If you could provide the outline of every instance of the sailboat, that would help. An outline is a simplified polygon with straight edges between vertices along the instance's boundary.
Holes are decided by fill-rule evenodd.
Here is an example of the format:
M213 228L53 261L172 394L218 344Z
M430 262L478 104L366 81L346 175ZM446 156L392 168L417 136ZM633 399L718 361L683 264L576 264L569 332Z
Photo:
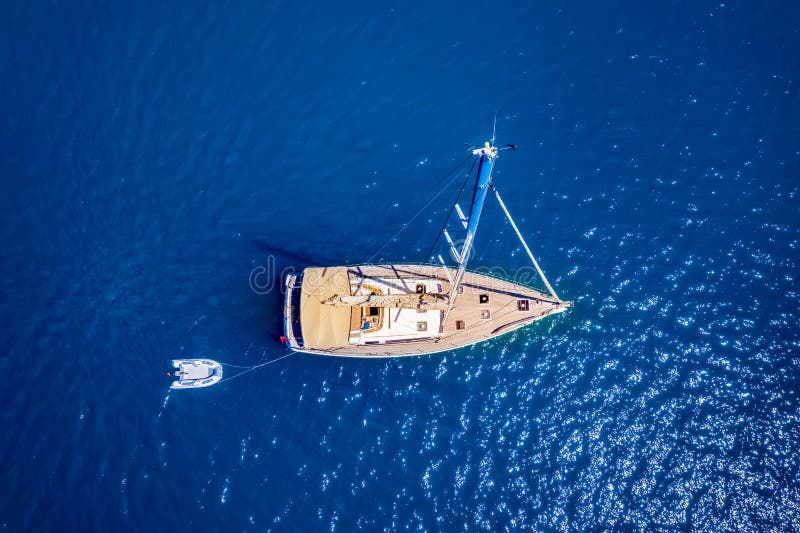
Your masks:
M545 317L565 311L572 303L561 299L548 281L493 183L493 174L500 150L513 149L514 145L498 148L493 140L472 150L473 167L478 162L471 204L467 216L456 200L452 210L458 230L464 233L464 239L456 243L445 223L441 233L456 264L450 267L439 253L435 262L425 264L389 263L305 268L301 273L290 273L285 278L284 341L293 351L332 356L361 357L397 357L429 354L457 349L491 339L526 326ZM546 288L546 292L515 282L467 269L485 202L491 192L494 196Z

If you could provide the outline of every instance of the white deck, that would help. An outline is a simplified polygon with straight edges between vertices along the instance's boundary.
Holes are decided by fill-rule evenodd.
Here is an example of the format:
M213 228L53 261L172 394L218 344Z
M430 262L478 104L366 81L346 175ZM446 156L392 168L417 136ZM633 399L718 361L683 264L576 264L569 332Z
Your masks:
M405 309L353 307L353 311L360 320L351 320L350 344L358 345L383 344L387 342L432 339L439 335L442 315L440 310L429 310L421 312L413 309ZM442 294L443 284L429 278L403 279L399 285L397 279L389 279L375 277L365 282L358 280L351 284L352 295L368 295L372 293L385 295L396 294L416 294L419 285L424 287L425 292ZM377 315L370 315L370 310L377 311ZM352 329L352 325L358 325L358 329Z

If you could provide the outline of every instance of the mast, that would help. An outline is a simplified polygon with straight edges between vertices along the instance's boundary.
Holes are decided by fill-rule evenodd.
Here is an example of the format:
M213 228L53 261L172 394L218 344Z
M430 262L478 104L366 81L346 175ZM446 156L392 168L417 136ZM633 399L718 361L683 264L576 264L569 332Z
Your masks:
M487 194L491 185L492 175L498 152L497 148L487 141L482 148L476 149L471 153L480 157L477 178L474 188L473 197L466 226L466 236L458 258L458 269L451 287L449 305L445 316L445 320L457 297L459 287L464 276L477 229Z

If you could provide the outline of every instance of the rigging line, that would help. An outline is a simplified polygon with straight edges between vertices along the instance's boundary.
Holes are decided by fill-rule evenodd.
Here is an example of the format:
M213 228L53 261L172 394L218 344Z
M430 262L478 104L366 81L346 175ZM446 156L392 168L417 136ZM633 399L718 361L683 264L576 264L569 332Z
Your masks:
M262 367L279 361L297 353L298 352L292 351L290 353L263 363L250 367L246 370L234 375L220 380L217 384L236 378ZM230 366L236 366L234 365L227 365Z
M458 175L457 172L471 156L471 154L459 162L447 175L447 177L453 175L453 177L409 220L388 240L365 262L369 264L393 241L422 213L434 202L455 179Z
M471 166L465 177L457 196L444 220L443 224L432 244L427 255L425 257L426 262L431 256L433 251L443 232L446 228L448 222L455 208L455 204L459 201L461 195L469 178L477 160L478 159L474 158Z
M248 366L238 365L226 363L219 363L223 366L242 369L248 369L252 368L252 365Z
M492 189L498 202L506 217L513 229L536 270L546 287L551 296L560 303L561 301L540 267L528 245L513 219L510 214L497 189L493 185Z

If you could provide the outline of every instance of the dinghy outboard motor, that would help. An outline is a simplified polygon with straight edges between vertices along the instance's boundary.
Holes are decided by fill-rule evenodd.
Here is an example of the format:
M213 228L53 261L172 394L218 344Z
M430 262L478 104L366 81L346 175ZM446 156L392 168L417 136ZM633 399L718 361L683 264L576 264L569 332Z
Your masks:
M171 361L176 371L170 374L177 378L171 385L171 389L198 388L208 387L217 383L222 379L223 369L221 363L208 359L183 359Z

